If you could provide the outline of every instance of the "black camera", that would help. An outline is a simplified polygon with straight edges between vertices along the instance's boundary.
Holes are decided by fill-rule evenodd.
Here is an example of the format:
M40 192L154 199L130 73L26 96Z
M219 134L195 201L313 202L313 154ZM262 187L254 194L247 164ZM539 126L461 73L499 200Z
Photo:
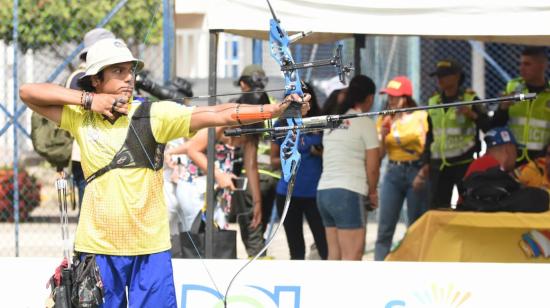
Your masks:
M161 100L167 99L174 100L178 102L183 103L184 99L193 96L192 85L190 82L181 77L177 77L173 80L168 85L164 86L161 85L152 80L149 76L150 72L146 70L139 73L136 77L135 83L135 87L139 94L140 90L144 91Z

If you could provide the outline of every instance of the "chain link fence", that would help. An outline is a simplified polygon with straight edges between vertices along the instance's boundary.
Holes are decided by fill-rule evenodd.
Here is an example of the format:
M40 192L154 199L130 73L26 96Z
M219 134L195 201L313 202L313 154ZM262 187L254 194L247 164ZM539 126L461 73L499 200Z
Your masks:
M526 46L510 44L486 43L472 41L437 39L430 39L414 37L390 36L366 36L365 48L361 50L361 60L360 67L361 73L371 77L379 89L383 88L394 76L404 75L412 79L414 90L414 97L420 105L426 105L430 97L438 91L436 78L429 75L435 70L437 61L445 59L453 59L462 65L465 77L463 87L475 90L480 98L488 98L500 96L503 92L507 81L519 75L519 60L522 49ZM375 211L369 215L369 231L367 235L367 255L373 251L376 234L377 220L378 213ZM394 240L394 247L400 241L406 229L406 212L403 208ZM386 104L384 95L376 95L374 110L384 109ZM349 50L353 50L353 40L346 42ZM384 177L385 165L383 161L380 180ZM315 84L322 85L322 81L316 79ZM317 78L327 78L323 75L316 75ZM316 90L324 91L322 87Z
M81 62L78 56L83 47L83 37L89 31L97 27L106 28L125 41L136 56L144 60L153 78L162 79L164 66L163 55L164 48L163 17L166 0L104 0L84 2L78 1L22 1L0 0L0 149L0 233L0 256L62 256L62 247L58 199L54 183L57 176L55 169L34 152L30 137L30 123L31 111L19 100L17 89L21 84L35 82L52 82L63 85L71 72L78 68ZM78 199L74 207L69 203L70 234L74 235L78 212ZM14 208L14 199L18 199L18 208ZM18 180L14 182L15 174Z

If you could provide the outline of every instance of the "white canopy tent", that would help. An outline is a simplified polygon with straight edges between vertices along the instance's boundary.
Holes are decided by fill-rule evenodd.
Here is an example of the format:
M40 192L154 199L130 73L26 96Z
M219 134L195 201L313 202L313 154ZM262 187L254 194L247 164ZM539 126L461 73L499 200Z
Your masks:
M502 0L331 0L271 0L275 13L280 20L283 28L291 34L299 31L313 31L313 34L299 41L303 44L310 43L324 43L351 37L355 34L417 36L436 38L477 40L481 41L537 45L550 45L550 0L526 0L522 1ZM266 0L212 0L198 4L192 0L178 0L176 4L175 13L200 13L206 15L206 28L210 30L209 83L209 94L216 95L216 79L218 31L254 38L267 40L271 14ZM206 257L211 257L212 249L212 220L215 201L213 193L214 181L214 154L215 133L213 129L209 129L207 191L207 217L205 247ZM210 98L209 105L216 104L215 98ZM200 11L194 12L195 7Z
M356 34L391 35L442 37L450 39L471 39L480 41L540 45L550 45L550 0L526 0L522 1L504 0L364 0L271 0L273 7L284 28L289 32L310 30L315 33L299 43L319 43L332 41ZM248 37L267 39L268 21L271 16L267 2L263 0L211 0L207 8L207 28L213 30L219 30Z

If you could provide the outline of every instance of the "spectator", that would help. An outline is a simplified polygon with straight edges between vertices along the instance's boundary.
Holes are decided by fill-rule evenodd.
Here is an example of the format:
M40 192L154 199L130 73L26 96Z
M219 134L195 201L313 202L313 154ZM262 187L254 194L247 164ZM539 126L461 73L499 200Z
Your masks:
M517 142L511 130L505 127L496 127L487 132L484 139L487 145L487 151L483 156L475 160L469 165L464 177L465 179L474 172L483 171L495 167L499 167L502 171L509 172L513 171L517 154Z
M328 246L328 260L361 260L364 253L366 228L366 203L368 199L374 209L378 203L377 189L380 165L379 152L379 146L374 122L368 116L344 121L341 128L323 132L323 169L318 187L317 200L319 209L325 229ZM358 75L351 80L345 102L342 106L340 114L356 113L369 111L373 104L375 92L375 84L368 76Z
M171 235L176 235L182 232L186 232L190 230L193 222L204 205L206 189L206 177L187 155L188 145L187 141L182 138L170 141L167 145L165 150L164 169L164 192L167 203Z
M485 155L473 161L467 171L461 189L461 196L457 209L462 210L494 212L495 211L513 211L540 212L548 210L549 200L547 192L541 189L532 187L523 187L510 175L514 168L517 156L517 143L511 130L505 127L499 127L489 130L485 136L485 141L487 145L487 151Z
M250 257L255 256L264 246L263 233L268 222L263 213L269 208L268 214L273 206L273 198L269 198L269 187L266 179L263 186L266 193L262 195L258 160L259 136L251 135L240 137L224 138L222 128L217 128L216 133L216 155L222 162L218 163L218 168L215 173L216 182L221 189L218 194L218 202L215 214L215 219L221 229L225 229L230 213L235 213L240 230L241 238ZM248 65L243 70L239 78L235 83L244 92L256 91L264 89L267 82L267 78L262 68L258 65ZM206 171L207 164L205 152L208 141L207 130L199 132L181 148L187 150L189 158L202 170ZM270 100L265 93L244 93L236 101L240 103L261 104L269 104ZM242 175L246 175L248 184L246 191L236 191L232 179ZM261 127L263 123L256 123L253 127ZM170 153L181 153L178 148ZM269 204L263 204L263 195Z
M431 160L429 169L430 193L430 208L449 208L451 204L451 199L454 186L460 183L473 156L481 150L481 143L479 137L479 130L487 131L489 124L489 118L481 105L432 109L428 111L432 125L430 129L433 133L433 142L431 146ZM442 60L437 63L436 70L429 75L437 77L438 91L429 100L429 106L462 101L471 101L479 99L472 89L463 89L463 85L465 76L461 65L453 60Z
M518 103L514 104L510 102L500 104L493 118L493 127L500 126L509 126L511 131L521 144L526 145L518 154L518 160L517 165L523 164L538 157L542 151L545 144L550 141L550 82L545 78L545 73L548 67L548 59L545 47L527 47L521 52L519 69L520 73L519 77L508 82L504 94L509 95L520 93L537 93L537 98L531 101Z
M300 134L300 139L298 143L298 149L301 155L300 165L297 172L296 179L286 219L283 224L285 231L291 259L294 260L305 260L305 242L303 228L304 215L308 223L314 239L320 258L326 260L328 255L325 231L316 201L317 188L322 169L322 134L318 132ZM277 209L280 216L282 214L287 196L288 183L282 178L278 182L276 190L276 199ZM320 115L320 111L313 88L309 85L303 92L311 94L310 109L307 115L308 117ZM272 143L271 152L271 163L274 168L281 168L280 151L281 140ZM283 124L278 121L274 126L279 126Z
M232 180L238 176L233 173L239 171L234 170L234 163L242 160L242 157L235 157L238 150L233 144L231 138L223 137L223 128L216 128L215 165L215 169L214 174L217 185L216 196L217 201L214 213L214 220L220 229L228 229L228 222L227 215L234 204L232 201L232 192L236 189ZM179 149L186 149L188 156L196 166L206 173L207 169L207 160L206 151L208 143L208 129L202 129L181 147L170 152L175 154L180 153ZM241 226L241 233L247 233L242 228L248 228L249 226ZM248 248L246 240L244 245Z
M381 187L381 200L377 238L375 246L375 261L383 261L390 251L392 240L399 217L405 198L407 202L407 209L408 225L413 223L427 210L428 196L428 187L427 182L430 154L429 148L431 141L429 134L428 114L425 110L406 113L399 113L378 118L377 128L380 135L382 156L387 153L388 163ZM389 82L387 87L380 92L388 95L388 109L394 109L418 106L412 97L412 83L407 77L397 76Z
M547 143L543 149L543 153L541 157L531 161L525 165L521 166L515 171L518 179L521 183L527 186L536 187L542 188L550 191L550 143Z
M261 181L260 171L270 171L265 169L260 170L258 158L261 136L257 135L247 135L239 137L232 138L232 145L241 149L242 164L238 166L234 165L234 171L237 175L242 171L248 179L248 189L245 191L238 191L233 194L232 199L232 209L236 215L241 232L241 238L244 243L249 256L254 256L263 248L265 243L263 236L267 222L269 217L264 217L264 213L270 214L273 207L273 196L269 183L275 182L265 178ZM264 71L260 65L252 64L245 67L236 83L243 92L264 90L268 80ZM254 93L246 93L240 96L237 100L238 103L245 103L258 105L271 103L270 97L264 92L258 92ZM247 127L263 127L264 123L257 123ZM262 186L264 190L262 193Z

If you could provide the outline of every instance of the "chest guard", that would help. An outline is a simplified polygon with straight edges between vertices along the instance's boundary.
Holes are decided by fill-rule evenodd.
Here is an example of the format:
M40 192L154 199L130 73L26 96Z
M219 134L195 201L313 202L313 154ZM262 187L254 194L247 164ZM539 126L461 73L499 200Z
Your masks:
M163 163L165 144L161 144L156 141L153 134L150 119L151 102L142 102L132 117L128 130L126 138L121 148L115 155L110 163L106 166L98 170L85 180L88 184L98 177L113 169L120 168L147 168L157 171L163 167Z

